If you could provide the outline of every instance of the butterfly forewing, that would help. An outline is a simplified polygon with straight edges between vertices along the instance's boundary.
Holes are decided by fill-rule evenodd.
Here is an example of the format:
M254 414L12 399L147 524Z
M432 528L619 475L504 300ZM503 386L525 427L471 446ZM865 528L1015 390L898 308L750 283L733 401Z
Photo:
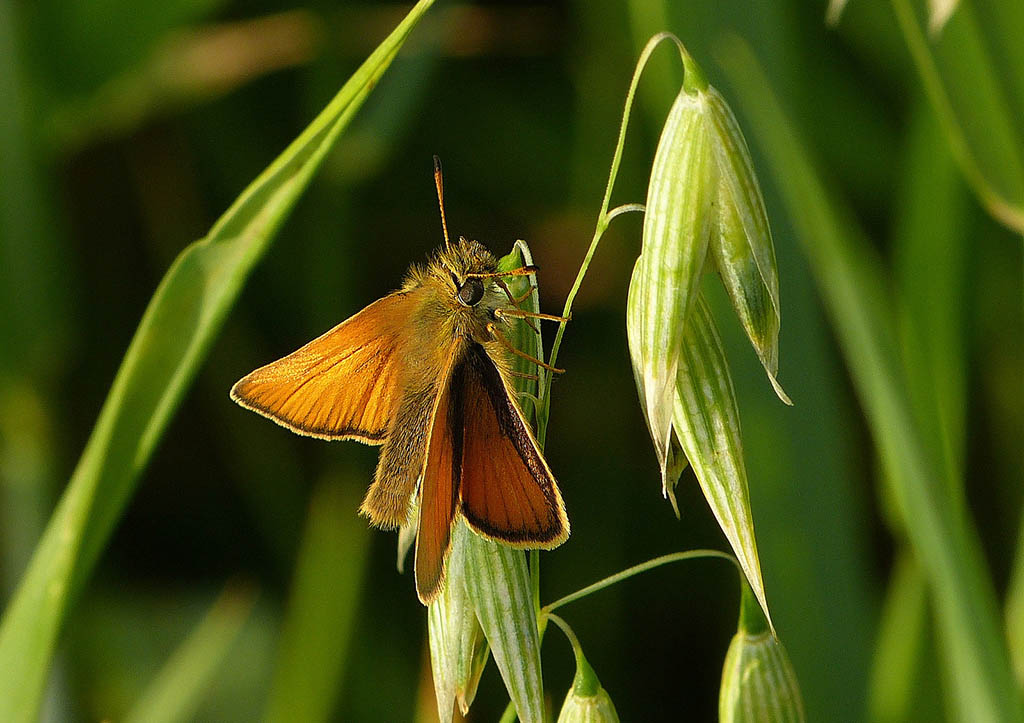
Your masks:
M561 497L554 479L502 376L483 348L472 343L469 350L454 371L450 387L455 398L453 403L462 417L461 505L466 521L480 533L509 544L525 547L553 547L562 543L570 532Z
M283 358L256 370L239 381L231 391L232 398L244 406L258 412L299 433L327 439L352 439L371 444L382 444L401 394L399 376L405 336L417 303L413 293L398 292L380 299L323 335Z

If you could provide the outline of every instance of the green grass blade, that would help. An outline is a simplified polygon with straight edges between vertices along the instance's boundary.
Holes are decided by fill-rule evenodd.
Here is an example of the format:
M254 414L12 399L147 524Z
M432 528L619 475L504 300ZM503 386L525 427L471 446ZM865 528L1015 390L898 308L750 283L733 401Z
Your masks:
M50 660L70 599L84 582L132 492L137 479L172 414L199 367L250 270L260 258L330 148L385 71L406 37L434 0L421 0L354 74L320 115L239 197L205 237L181 252L154 294L126 354L87 446L0 625L0 717L4 722L35 719Z
M1006 599L1006 620L1007 636L1010 648L1014 669L1019 686L1024 690L1024 517L1022 517L1020 530L1018 536L1017 548Z
M969 182L990 214L1002 223L1019 232L1024 232L1024 125L1014 113L1003 72L994 64L981 27L970 3L963 2L936 39L926 37L924 10L913 0L892 0L898 22L925 89L943 125L951 148Z
M903 549L897 555L886 594L872 669L869 696L869 720L875 723L898 723L911 720L942 720L942 699L938 696L921 694L924 689L919 681L924 677L923 671L934 663L925 657L934 655L934 647L929 644L931 634L926 580L920 566L909 550Z
M340 684L357 606L370 534L363 520L352 513L360 503L352 485L341 486L328 481L318 489L312 500L303 541L299 554L286 618L282 630L275 673L271 684L266 721L305 721L309 723L329 720L341 689Z
M171 657L124 719L126 723L169 723L192 720L201 701L201 697L249 616L254 598L252 591L229 587L215 603L200 623Z
M950 154L946 151L940 126L921 103L916 113L911 129L896 225L893 236L895 274L900 296L900 332L910 398L916 409L917 425L927 437L933 452L943 460L952 495L961 494L966 427L965 319L967 240L967 194Z
M67 332L68 272L66 260L61 258L61 239L55 227L60 216L52 200L44 168L45 160L39 150L31 84L23 18L29 9L14 2L2 2L0 6L0 95L4 100L4 113L0 126L0 216L0 340L0 371L5 377L26 374L37 380L40 375L52 373L61 355L59 340Z
M1020 119L1024 118L1024 43L1020 42L1024 34L1024 3L1001 0L971 0L971 10L976 13L978 26L984 30L987 43L994 64L1000 71L1000 79L1007 93L1011 109L1011 117L1018 118L1018 128L1024 132Z
M961 496L965 433L966 375L963 358L966 234L967 191L948 151L940 125L921 99L911 124L893 241L896 283L900 291L900 332L908 395L914 408L917 428L929 445L933 457L941 460L950 496ZM924 575L911 550L901 550L894 567L886 597L874 661L869 700L872 720L881 722L923 717L925 703L941 706L941 700L918 701L919 681L929 673L934 674L928 612L929 606ZM891 509L889 517L897 537L902 538L905 524Z
M906 520L909 538L929 580L941 633L950 653L946 658L961 718L974 721L1024 721L1024 716L997 617L995 595L970 517L961 500L950 497L942 477L942 460L933 459L915 424L895 343L895 329L880 267L868 244L860 236L853 221L833 205L801 141L787 119L749 48L736 40L720 58L741 93L739 97L766 152L781 193L811 263L889 479Z

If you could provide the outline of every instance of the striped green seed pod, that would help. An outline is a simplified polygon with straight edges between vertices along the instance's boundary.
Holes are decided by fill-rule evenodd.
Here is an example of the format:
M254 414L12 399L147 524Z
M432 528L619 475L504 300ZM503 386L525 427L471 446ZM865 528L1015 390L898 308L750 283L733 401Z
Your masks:
M479 623L465 584L465 547L471 534L461 520L454 529L447 582L440 594L428 607L428 638L439 721L451 721L455 702L464 716L467 712L474 698L479 681L489 656L489 648Z
M744 585L739 628L729 647L724 664L719 699L719 723L803 723L805 719L803 703L795 674L783 645L771 630L750 590Z
M595 673L581 652L576 648L577 669L572 686L567 694L556 723L618 723L619 717L608 693L601 685Z
M703 270L717 269L733 306L779 398L791 403L777 381L780 318L777 263L763 199L746 143L731 110L720 93L706 82L701 70L680 45L685 72L684 83L666 121L656 153L649 184L641 253L634 267L627 303L627 332L636 386L660 467L663 493L679 515L673 490L688 462L691 466L767 617L768 611L755 541L735 396L729 370L710 310L699 297Z
M716 268L740 320L779 398L791 404L777 380L780 316L777 263L763 199L745 139L724 97L708 83L694 61L684 53L685 80L666 120L656 152L648 188L642 248L630 285L627 325L636 383L661 470L663 491L673 502L672 489L682 467L671 432L674 389L686 325L698 294L703 270Z
M627 301L627 334L635 382L638 390L640 402L649 431L653 440L658 436L653 427L651 418L648 412L644 375L643 348L640 337L643 320L643 295L640 291L641 282L638 277L641 263L638 258L633 270ZM676 435L672 434L668 442L667 455L662 473L662 493L670 502L678 518L679 512L674 491L680 477L687 466L688 462Z
M791 403L776 379L778 367L778 338L780 323L778 275L773 242L763 199L746 142L731 110L723 97L715 88L709 86L704 93L719 182L716 203L718 222L710 243L710 252L737 315L762 364L777 395L787 404Z
M669 475L672 438L671 433L674 388L685 321L696 297L712 234L717 225L714 207L718 184L705 96L684 86L671 108L659 141L649 182L643 231L643 246L631 286L630 343L639 390L661 470L664 491L670 490Z

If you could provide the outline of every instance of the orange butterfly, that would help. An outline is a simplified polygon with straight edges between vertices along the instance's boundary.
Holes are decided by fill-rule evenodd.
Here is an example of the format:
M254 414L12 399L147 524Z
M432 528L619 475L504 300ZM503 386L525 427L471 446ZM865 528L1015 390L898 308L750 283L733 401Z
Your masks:
M388 529L408 524L414 496L420 495L414 570L419 599L427 605L441 592L453 526L460 513L478 534L520 548L554 548L568 539L569 527L560 491L517 402L512 384L511 353L553 371L560 371L515 349L500 332L510 318L562 319L522 310L501 277L534 273L535 266L498 273L495 257L476 241L449 242L445 218L440 163L435 156L435 173L445 244L424 267L412 266L400 290L384 297L296 351L243 377L231 390L231 399L298 433L325 439L350 439L382 447L374 479L359 510L375 525Z

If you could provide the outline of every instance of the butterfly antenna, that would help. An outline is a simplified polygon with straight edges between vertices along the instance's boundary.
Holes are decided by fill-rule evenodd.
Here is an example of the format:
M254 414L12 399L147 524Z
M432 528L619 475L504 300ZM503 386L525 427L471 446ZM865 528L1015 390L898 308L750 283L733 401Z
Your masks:
M433 157L434 175L442 225L446 248L450 248L450 245L445 212L443 192L443 180L441 164L439 157L435 154Z

